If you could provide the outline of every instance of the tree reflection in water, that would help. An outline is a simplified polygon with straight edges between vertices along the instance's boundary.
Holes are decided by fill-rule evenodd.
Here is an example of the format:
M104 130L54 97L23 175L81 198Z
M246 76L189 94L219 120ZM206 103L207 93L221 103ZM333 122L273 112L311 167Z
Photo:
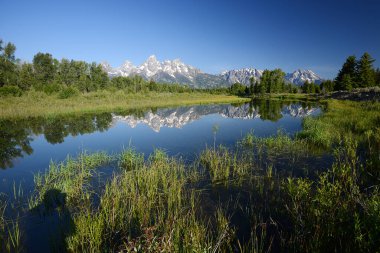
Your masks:
M100 114L86 114L74 116L68 116L49 118L42 118L12 119L8 119L0 120L0 168L3 169L13 167L13 160L18 157L23 157L24 154L29 155L33 153L33 150L30 144L34 136L43 134L48 142L52 144L62 143L65 137L69 135L75 136L83 134L90 133L97 131L105 131L110 127L112 120L112 113L102 113Z

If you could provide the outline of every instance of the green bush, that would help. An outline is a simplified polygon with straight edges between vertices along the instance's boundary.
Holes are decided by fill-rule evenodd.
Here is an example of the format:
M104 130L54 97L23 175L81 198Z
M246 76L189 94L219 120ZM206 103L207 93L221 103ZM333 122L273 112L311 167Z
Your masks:
M19 87L15 86L2 86L4 87L0 87L0 97L11 96L20 96L22 95L22 91Z
M56 83L51 83L53 84L47 84L43 86L43 92L44 92L49 95L53 94L54 93L60 92L61 91L61 87L60 85Z
M68 87L63 89L59 92L58 97L58 98L63 99L65 99L76 96L80 93L79 92L76 88L70 87Z
M60 84L56 83L52 83L50 84L38 84L34 86L34 89L37 91L44 92L46 94L50 95L54 93L58 93L62 89Z

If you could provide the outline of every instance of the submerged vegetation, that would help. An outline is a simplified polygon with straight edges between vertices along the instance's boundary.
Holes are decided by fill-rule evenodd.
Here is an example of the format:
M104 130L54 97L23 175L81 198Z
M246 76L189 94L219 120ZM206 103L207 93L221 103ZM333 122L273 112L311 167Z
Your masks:
M58 215L60 224L57 235L51 234L55 251L85 252L253 252L289 251L294 252L375 252L380 249L380 182L379 161L380 153L379 104L371 102L327 101L324 113L317 117L304 119L304 130L292 137L280 130L276 135L264 138L255 136L253 131L243 137L233 149L222 146L207 147L193 164L186 163L179 158L171 158L163 151L158 149L147 158L132 148L128 148L118 155L108 155L104 153L83 154L59 164L53 162L46 172L35 175L35 191L28 201L28 214L38 216ZM5 219L6 202L0 202L0 240L3 251L15 251L23 242L22 226Z

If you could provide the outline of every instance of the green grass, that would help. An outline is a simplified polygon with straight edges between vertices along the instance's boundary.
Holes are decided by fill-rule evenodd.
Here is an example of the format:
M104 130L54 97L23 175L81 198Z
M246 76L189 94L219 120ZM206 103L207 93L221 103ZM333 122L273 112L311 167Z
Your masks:
M358 102L350 101L326 100L327 106L326 111L316 118L309 117L304 120L303 125L303 130L297 135L301 138L306 138L310 142L321 146L328 147L335 143L339 142L343 137L343 136L352 135L356 138L362 139L369 135L376 135L380 130L380 102Z
M234 96L224 95L214 95L203 93L159 93L151 92L135 94L127 93L121 90L114 92L104 90L100 91L83 94L65 99L60 99L55 95L47 95L41 92L30 91L20 97L5 97L0 100L0 106L2 109L0 112L0 118L15 118L45 116L55 116L65 114L97 112L106 112L123 111L131 109L140 109L154 107L160 107L184 105L204 104L215 103L231 103L248 101L248 99Z
M276 135L265 138L257 137L252 132L243 137L232 150L222 146L206 148L194 164L186 164L178 158L169 157L163 150L157 150L146 159L133 148L127 148L118 155L111 156L104 153L82 154L75 159L68 157L64 163L51 163L49 169L43 173L35 175L35 191L30 201L30 209L37 210L62 209L71 216L73 229L65 234L65 250L72 252L233 252L267 252L278 249L291 252L375 252L380 250L380 182L378 162L379 156L379 104L370 102L327 101L326 112L318 117L305 119L303 131L293 139L280 130ZM20 228L17 223L8 222L0 216L0 230L4 231L0 239L11 244L14 250L20 248ZM304 163L311 157L323 160L319 153L313 151L316 144L333 158L333 163L328 169L313 173L311 164ZM119 166L99 189L94 189L91 180L101 177L98 169L110 164ZM239 237L239 229L247 229L247 238ZM299 176L290 172L297 169L309 171ZM4 213L5 205L0 203L0 214ZM282 168L283 174L277 171Z
M84 152L75 159L68 157L65 162L57 164L58 163L51 162L48 170L44 173L38 173L34 176L35 190L35 194L29 199L29 207L34 208L38 207L44 211L52 207L64 205L75 206L90 203L91 188L89 182L96 172L96 168L109 163L113 158L105 153L96 153L88 155ZM62 197L61 193L64 193L64 197Z
M146 160L132 148L124 150L121 155L113 157L119 166L120 172L107 181L105 188L98 193L90 190L89 178L94 177L95 169L112 158L101 154L88 155L84 154L74 161L70 158L59 166L52 164L47 172L41 175L36 175L36 193L35 204L44 206L52 203L46 200L46 192L57 189L65 194L68 209L72 217L75 232L66 235L67 250L74 252L130 251L147 252L229 252L235 250L243 252L264 252L272 248L275 238L282 242L278 246L285 250L306 252L325 251L369 251L377 249L380 230L380 198L378 185L366 189L360 170L362 165L357 158L356 151L357 145L354 139L347 139L340 147L336 147L335 162L331 169L318 175L314 181L307 178L289 177L280 177L272 172L274 165L257 162L257 152L265 153L272 149L276 153L289 149L300 150L306 140L292 139L280 133L267 139L249 135L244 140L250 139L248 147L239 147L247 141L238 142L237 151L229 150L222 146L205 150L200 157L200 163L208 173L202 174L197 166L186 165L180 160L169 157L161 150L157 150ZM204 206L203 188L196 188L198 183L208 179L218 189L232 188L238 191L231 201L214 203L214 207ZM236 237L236 228L230 217L236 212L242 212L251 226L250 237L242 241ZM249 193L249 202L239 200L239 195ZM95 205L90 200L96 194L99 198L99 203ZM242 159L242 154L251 154L252 159ZM278 225L287 220L288 227ZM255 171L266 170L261 176ZM235 184L235 179L241 179L240 184ZM260 151L254 147L261 146Z

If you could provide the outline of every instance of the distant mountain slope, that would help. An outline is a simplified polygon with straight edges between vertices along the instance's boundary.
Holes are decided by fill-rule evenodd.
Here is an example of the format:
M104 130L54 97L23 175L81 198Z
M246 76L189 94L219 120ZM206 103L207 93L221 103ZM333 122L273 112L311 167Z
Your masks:
M127 61L124 64L117 68L113 68L107 63L102 63L103 68L111 77L118 76L124 76L139 75L148 80L153 80L159 82L185 84L194 87L201 88L224 87L229 85L223 78L218 75L213 75L201 72L200 70L192 66L185 64L178 59L159 62L153 54L144 63L139 66L134 66L131 62Z
M254 68L245 68L243 69L226 71L221 74L225 80L227 80L230 84L238 82L246 85L250 85L250 78L253 77L255 81L260 81L261 75L262 77L263 70L258 70ZM298 86L302 85L305 81L317 83L317 84L321 83L323 79L316 74L310 70L302 70L298 69L292 73L285 74L285 80Z
M259 81L264 70L258 70L254 68L246 68L242 69L225 71L219 75L209 74L205 73L198 69L190 65L187 65L178 59L172 60L166 60L162 62L158 61L156 57L152 55L143 63L139 66L134 66L130 61L126 61L119 67L113 68L106 62L102 63L103 69L107 72L110 77L121 76L128 76L139 75L148 80L153 80L158 82L186 84L192 87L201 88L227 87L234 83L238 82L249 86L251 76L255 81ZM297 85L301 85L306 81L319 83L323 80L311 70L297 70L292 73L286 74L286 80Z

